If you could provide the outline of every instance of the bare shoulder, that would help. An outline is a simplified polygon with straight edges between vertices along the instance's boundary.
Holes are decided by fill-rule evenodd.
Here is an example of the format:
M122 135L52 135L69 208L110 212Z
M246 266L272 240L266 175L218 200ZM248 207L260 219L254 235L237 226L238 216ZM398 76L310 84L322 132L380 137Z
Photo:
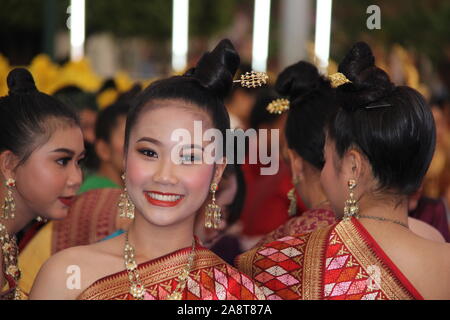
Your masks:
M119 240L115 238L110 240L90 245L69 248L57 253L47 260L40 270L33 285L30 295L30 299L35 300L71 300L75 299L88 287L97 280L108 275L121 270L123 263L120 254L120 248L117 247Z
M423 281L427 283L427 285L423 285L425 289L423 292L425 297L433 299L450 299L450 244L427 240L423 239L422 244L417 243L415 247L415 251L420 253L420 261L414 261L419 270L417 270L420 274L424 275L424 270L426 270L426 277L422 277Z
M445 243L445 240L441 233L435 228L429 224L417 219L409 217L408 219L408 223L411 230L412 231L416 234L422 237L422 238L438 242Z

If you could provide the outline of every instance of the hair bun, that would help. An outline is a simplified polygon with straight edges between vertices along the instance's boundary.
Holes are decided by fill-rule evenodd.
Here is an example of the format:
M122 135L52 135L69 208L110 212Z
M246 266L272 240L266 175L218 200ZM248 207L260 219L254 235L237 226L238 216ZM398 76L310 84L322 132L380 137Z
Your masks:
M313 91L318 89L322 86L330 86L329 81L320 75L316 67L308 62L301 61L287 68L278 76L275 87L278 93L289 98L289 100L293 101L306 95Z
M9 95L13 95L26 94L37 91L34 80L31 74L27 69L21 68L14 68L8 75L7 79L7 83L9 91Z
M352 111L380 100L389 95L394 90L395 86L391 81L387 73L381 69L375 66L375 58L369 45L364 42L357 42L346 55L340 64L338 71L344 74L351 82L338 87L337 90L337 96L344 109Z
M189 70L185 75L194 77L205 87L213 92L220 98L223 99L228 94L232 87L234 76L240 64L240 58L230 40L225 39L220 41L213 51L205 53L194 68Z

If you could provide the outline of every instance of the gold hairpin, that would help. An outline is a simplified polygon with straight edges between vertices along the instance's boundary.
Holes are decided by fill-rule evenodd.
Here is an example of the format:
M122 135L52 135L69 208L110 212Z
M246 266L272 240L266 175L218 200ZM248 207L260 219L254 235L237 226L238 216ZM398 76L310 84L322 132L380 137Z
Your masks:
M331 75L329 75L329 79L331 82L331 86L334 88L336 88L346 83L351 83L351 81L347 79L345 75L342 73L338 72Z
M290 103L288 99L276 99L272 101L266 108L267 111L272 114L281 114L285 111L289 110Z
M241 75L240 80L236 80L232 82L236 83L240 83L242 87L249 88L253 88L260 87L266 84L269 78L267 74L265 72L261 72L251 71Z

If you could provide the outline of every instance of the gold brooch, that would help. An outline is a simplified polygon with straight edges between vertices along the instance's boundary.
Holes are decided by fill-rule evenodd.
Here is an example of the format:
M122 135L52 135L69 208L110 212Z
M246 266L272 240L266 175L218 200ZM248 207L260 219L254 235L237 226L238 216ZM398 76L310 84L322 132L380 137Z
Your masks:
M267 111L272 114L281 114L285 111L289 110L290 103L288 99L276 99L272 101L266 108Z
M242 87L249 88L253 88L260 87L266 84L269 78L267 74L265 72L261 72L251 71L241 75L240 80L236 80L232 82L236 83L240 83Z
M331 82L331 86L334 88L336 88L346 83L351 83L351 81L347 79L345 75L342 73L338 72L328 76Z

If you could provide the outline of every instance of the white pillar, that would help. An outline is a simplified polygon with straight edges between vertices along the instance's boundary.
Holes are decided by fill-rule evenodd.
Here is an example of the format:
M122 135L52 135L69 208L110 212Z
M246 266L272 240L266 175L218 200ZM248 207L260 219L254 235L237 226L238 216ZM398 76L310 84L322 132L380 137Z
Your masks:
M70 33L71 55L71 61L78 61L84 57L85 30L85 0L71 0L70 9Z
M265 72L267 68L267 64L269 44L270 20L270 14L271 0L255 0L254 7L253 39L252 56L252 69L256 71L260 71Z
M280 21L281 25L280 30L280 42L279 40L280 50L279 56L280 58L279 65L281 70L303 59L308 59L307 45L311 28L311 0L281 0Z
M330 41L331 26L332 8L332 0L317 0L316 15L315 42L315 55L317 59L316 63L318 67L322 72L326 73L329 61Z
M185 69L187 65L188 45L188 36L189 14L189 0L173 0L173 8L172 51L172 69L176 72L180 72Z

